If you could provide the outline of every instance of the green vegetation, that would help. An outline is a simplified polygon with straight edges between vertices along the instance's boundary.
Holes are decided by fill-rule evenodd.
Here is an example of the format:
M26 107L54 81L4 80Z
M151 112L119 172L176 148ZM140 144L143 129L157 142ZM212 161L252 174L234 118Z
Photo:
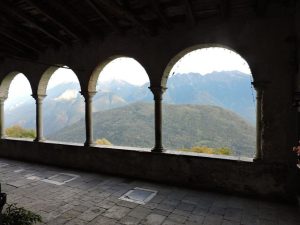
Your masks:
M41 216L34 213L21 207L17 207L16 204L9 204L6 209L4 213L0 216L2 216L2 224L5 225L32 225L38 222L42 222L42 220Z
M195 146L189 149L178 149L178 151L192 152L199 153L213 154L222 155L230 155L232 154L232 150L229 148L224 147L222 148L211 148L204 146Z
M112 145L112 143L106 139L104 138L100 139L97 139L95 142L95 144L102 145Z
M235 113L217 106L199 105L171 105L163 104L163 144L166 149L189 149L195 146L207 146L214 149L226 147L232 150L229 154L234 155L253 156L255 152L255 128L249 124ZM94 135L97 137L104 137L115 145L152 148L154 144L154 113L153 104L141 103L135 103L127 106L93 113L93 119ZM50 140L78 142L85 142L84 123L84 119L55 133L49 137Z
M36 132L32 129L27 129L20 127L22 126L16 125L14 125L6 129L5 132L7 136L11 137L22 138L35 138L36 136Z

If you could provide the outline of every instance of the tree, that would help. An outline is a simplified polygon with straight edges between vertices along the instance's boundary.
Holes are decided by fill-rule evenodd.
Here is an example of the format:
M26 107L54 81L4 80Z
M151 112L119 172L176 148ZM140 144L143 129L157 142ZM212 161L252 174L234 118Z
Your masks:
M36 132L32 129L26 129L22 127L19 125L14 125L6 129L5 132L7 136L11 137L22 138L35 138L36 136Z

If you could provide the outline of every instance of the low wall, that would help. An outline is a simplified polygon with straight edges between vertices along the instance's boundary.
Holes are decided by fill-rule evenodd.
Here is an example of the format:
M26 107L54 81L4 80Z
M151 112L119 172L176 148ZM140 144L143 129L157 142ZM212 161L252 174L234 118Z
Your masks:
M202 154L196 154L182 155L175 151L169 151L165 153L153 153L145 149L114 147L85 147L78 145L72 145L57 143L35 143L30 141L20 140L2 139L0 142L0 157L8 158L63 167L129 177L161 182L195 188L214 190L233 193L240 193L250 195L256 195L281 199L291 199L293 182L289 169L286 165L262 162L253 162L251 159L221 156L208 157L208 155Z

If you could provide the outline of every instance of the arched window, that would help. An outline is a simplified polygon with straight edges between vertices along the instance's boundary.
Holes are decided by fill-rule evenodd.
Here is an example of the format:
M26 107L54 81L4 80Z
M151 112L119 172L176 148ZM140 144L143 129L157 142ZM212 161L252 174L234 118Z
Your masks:
M15 74L9 86L8 97L5 101L4 107L5 117L4 115L5 121L5 133L7 137L15 138L19 138L34 139L36 134L35 133L35 102L31 95L32 95L31 87L29 82L25 75L21 73Z
M94 139L96 144L105 145L129 146L136 147L152 147L154 140L153 122L154 118L153 110L152 95L149 89L149 79L147 74L143 67L138 62L132 58L124 57L120 57L112 60L107 63L100 72L96 87L97 93L93 99L93 112L94 110L93 121Z
M77 77L75 73L68 67L62 68L57 68L51 75L48 79L47 84L46 96L43 102L43 111L44 133L46 139L54 141L71 142L79 143L83 143L85 138L85 131L84 124L79 127L77 123L81 120L83 123L84 119L84 100L80 92L81 88ZM69 135L69 130L76 131L76 135Z
M164 96L163 117L163 124L164 144L167 149L175 149L184 152L193 152L213 154L218 154L253 157L255 154L255 127L256 117L255 110L256 106L255 99L255 91L251 85L252 77L249 67L245 60L235 52L225 48L217 47L208 47L190 51L191 52L183 54L171 70L167 82L167 90Z

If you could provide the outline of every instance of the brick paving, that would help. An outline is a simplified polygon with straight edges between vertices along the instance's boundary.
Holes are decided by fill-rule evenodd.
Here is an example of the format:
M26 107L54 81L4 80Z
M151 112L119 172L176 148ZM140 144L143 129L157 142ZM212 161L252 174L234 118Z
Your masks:
M95 225L99 224L108 225L139 225L176 225L180 224L193 225L300 225L300 212L297 206L239 197L209 192L192 190L137 180L83 172L21 162L4 159L0 159L0 177L2 185L2 190L8 194L8 202L17 204L41 215L43 219L43 224L54 225ZM145 205L120 200L119 196L136 187L158 191L157 195ZM43 181L43 179L51 177L63 172L65 177L76 175L75 179L60 185Z

